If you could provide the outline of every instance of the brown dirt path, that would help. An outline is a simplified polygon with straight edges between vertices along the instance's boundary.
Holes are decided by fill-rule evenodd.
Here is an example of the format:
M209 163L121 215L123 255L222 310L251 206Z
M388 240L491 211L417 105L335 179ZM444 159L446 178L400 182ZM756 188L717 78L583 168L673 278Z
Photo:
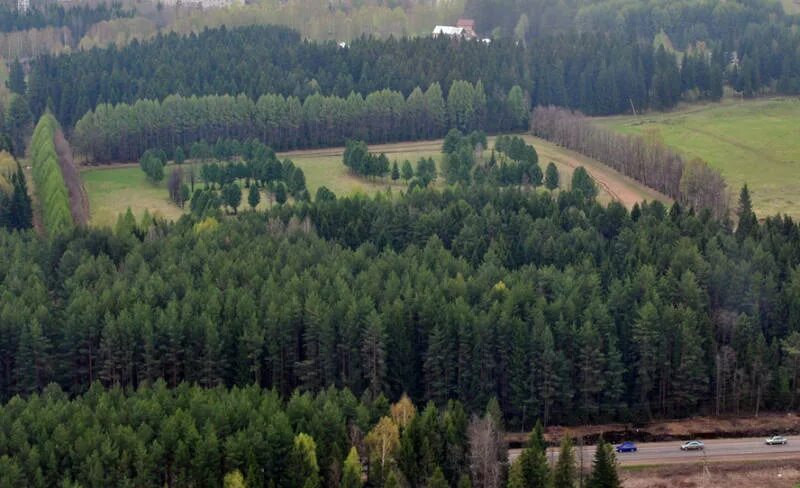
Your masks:
M670 198L632 179L593 159L576 152L560 147L545 140L527 134L522 136L528 143L534 145L539 155L539 163L543 170L551 160L559 167L562 184L569 181L575 168L584 166L610 200L617 200L630 209L636 202L657 200L667 203L672 203ZM443 139L432 140L369 145L372 152L382 152L388 155L415 152L426 152L437 153L441 151ZM279 153L279 157L334 157L343 155L344 147L294 150ZM135 161L115 164L81 166L82 170L109 169L136 166ZM495 137L488 137L489 147L493 146Z
M70 211L76 225L87 227L89 221L90 213L88 196L85 189L78 169L74 162L72 151L60 127L54 135L54 143L57 154L58 163L60 167L65 184L68 190L69 196Z

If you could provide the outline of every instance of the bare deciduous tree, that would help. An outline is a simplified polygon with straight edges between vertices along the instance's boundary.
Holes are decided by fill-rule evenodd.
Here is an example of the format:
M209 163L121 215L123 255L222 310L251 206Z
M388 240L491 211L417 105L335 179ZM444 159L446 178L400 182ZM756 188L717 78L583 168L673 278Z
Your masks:
M502 433L498 431L496 424L489 416L483 418L473 417L468 428L470 455L470 467L474 488L500 488L502 481L503 467L505 463L502 446L503 442Z
M678 201L683 205L699 209L709 209L716 217L725 217L728 212L728 195L725 182L718 171L709 167L704 161L697 159L687 162L677 153L666 146L656 132L650 132L645 136L623 135L595 125L581 114L550 106L536 108L531 118L531 130L533 134L596 159L629 177Z

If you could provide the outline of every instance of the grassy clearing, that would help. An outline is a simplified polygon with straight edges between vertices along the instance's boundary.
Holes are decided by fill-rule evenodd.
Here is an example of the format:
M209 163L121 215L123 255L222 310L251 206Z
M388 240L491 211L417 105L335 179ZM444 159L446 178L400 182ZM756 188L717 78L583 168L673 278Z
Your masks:
M783 213L800 217L800 99L776 99L745 101L728 100L722 103L690 106L670 113L598 118L596 122L625 133L640 133L656 129L666 143L689 157L700 157L721 171L735 197L744 182L750 186L756 212L760 216Z
M109 168L89 169L82 172L82 176L86 190L88 194L91 214L90 224L94 226L113 226L116 221L118 214L123 213L130 207L137 218L141 218L145 210L168 219L177 219L182 214L182 210L169 200L166 181L156 185L149 182L138 165L115 168Z
M119 213L124 213L129 206L139 219L146 209L152 214L157 214L169 219L177 219L184 212L169 200L165 181L158 185L150 184L137 164L86 169L82 175L89 197L91 213L91 224L97 226L113 226ZM395 183L389 178L371 180L352 175L342 163L343 148L324 149L294 151L280 154L280 158L289 158L304 171L308 188L312 196L320 186L325 186L338 195L349 195L355 193L373 193L390 189L395 193L407 188L402 179ZM525 135L524 139L535 146L539 154L542 170L552 160L560 172L562 188L568 186L575 167L583 164L600 184L600 202L607 203L616 198L628 206L640 200L667 199L591 159L556 146L538 138ZM406 158L415 166L419 158L432 156L441 170L441 140L369 146L373 152L386 152L390 160L396 160L400 166ZM268 206L268 196L263 193L259 210ZM247 190L243 189L242 208L247 208ZM440 176L436 184L443 187L445 183ZM165 168L165 176L171 173L171 165ZM489 146L493 147L494 137L489 139ZM484 157L489 157L491 151L487 150Z

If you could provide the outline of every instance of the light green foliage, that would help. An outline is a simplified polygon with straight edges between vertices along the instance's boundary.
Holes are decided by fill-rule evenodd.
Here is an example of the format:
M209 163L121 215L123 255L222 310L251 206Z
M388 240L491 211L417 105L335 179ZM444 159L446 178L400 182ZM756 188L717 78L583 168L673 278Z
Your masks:
M244 478L242 474L238 469L225 475L223 482L223 488L247 488Z
M361 476L362 472L362 469L358 453L355 447L351 447L348 455L344 462L340 487L343 488L361 488L362 484Z
M49 234L56 234L68 231L74 225L69 207L69 196L57 158L55 147L53 140L57 126L57 122L51 114L47 113L39 120L32 137L30 150L33 178L43 223Z

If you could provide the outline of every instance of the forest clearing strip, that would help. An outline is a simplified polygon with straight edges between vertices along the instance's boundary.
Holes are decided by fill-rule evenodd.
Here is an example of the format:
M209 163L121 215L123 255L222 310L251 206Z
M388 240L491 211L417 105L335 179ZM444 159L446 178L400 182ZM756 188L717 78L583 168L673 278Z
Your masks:
M527 142L532 143L539 153L539 164L543 168L551 161L569 169L570 173L562 176L562 185L567 182L567 177L577 167L584 166L600 187L613 199L630 208L636 203L646 200L659 200L667 203L672 202L670 198L653 190L605 165L584 155L556 145L540 138L529 135L523 135ZM370 151L386 153L386 155L430 152L440 154L443 139L369 145ZM281 158L317 158L342 156L345 147L294 150L278 153ZM138 166L136 162L81 166L81 170L106 170ZM489 147L492 147L495 137L489 137Z

